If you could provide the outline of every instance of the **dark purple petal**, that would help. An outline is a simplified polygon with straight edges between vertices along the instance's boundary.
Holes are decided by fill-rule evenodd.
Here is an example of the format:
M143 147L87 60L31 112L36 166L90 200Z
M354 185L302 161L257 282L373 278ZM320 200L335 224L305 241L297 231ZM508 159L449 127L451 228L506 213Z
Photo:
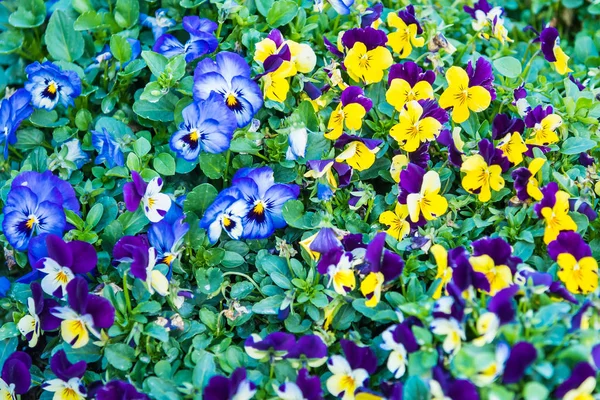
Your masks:
M506 324L513 321L516 314L516 310L513 304L512 300L519 290L519 286L515 285L510 286L510 287L503 289L496 293L490 301L487 309L497 315L500 321L501 325Z
M137 191L134 182L129 182L124 185L123 190L123 194L125 203L127 210L131 212L135 212L139 206L143 196L143 194L140 195Z
M448 159L453 166L460 168L462 165L462 152L458 150L454 142L451 131L448 129L443 129L440 133L437 138L437 142L444 146L448 147Z
M541 33L540 32L541 49L545 59L550 62L555 62L557 61L556 57L554 53L554 48L557 43L559 37L559 33L557 29L553 27L548 27L543 29Z
M441 124L445 124L449 119L448 112L444 109L439 107L437 101L430 99L425 100L419 100L418 102L423 109L423 113L420 119L422 120L427 117L431 117L437 120Z
M26 353L18 351L10 355L5 362L2 369L1 376L5 383L9 385L13 384L15 393L20 395L24 394L28 391L31 384L31 376L29 369L32 364L30 356Z
M330 52L335 56L339 58L341 58L345 55L340 51L339 51L336 45L335 45L324 36L323 37L324 44L326 48L329 52Z
M355 86L349 86L342 92L341 99L341 103L345 106L351 103L357 103L361 105L365 110L368 113L371 109L373 105L372 100L365 96L362 88Z
M600 344L596 344L592 349L592 353L591 351L592 357L592 359L594 363L596 370L600 369Z
M405 169L400 172L400 179L398 200L400 204L406 204L408 195L414 193L419 193L423 182L423 178L425 174L425 170L417 165L410 162Z
M477 86L481 86L490 92L491 98L492 101L496 99L496 94L495 90L493 86L494 77L491 64L488 60L483 57L479 57L474 68L473 68L470 60L467 66L466 71L469 77L469 87Z
M317 265L317 269L320 274L323 275L327 274L329 266L338 264L345 251L341 248L336 247L324 253L321 253L321 257Z
M268 39L272 40L275 44L277 48L281 47L284 43L285 39L281 32L277 29L273 29L269 34L267 37Z
M592 257L592 252L590 247L577 232L569 231L559 232L558 238L548 244L548 252L551 258L555 261L557 261L558 256L563 253L572 254L577 261L585 257Z
M368 245L367 248L364 259L366 264L363 272L366 274L370 272L381 272L382 254L384 249L386 236L386 232L379 232L372 240Z
M71 268L73 264L74 260L73 256L67 243L63 239L56 235L50 234L46 236L46 245L48 253L48 256L62 266Z
M510 162L501 149L495 148L492 142L487 139L482 139L478 145L480 155L482 156L488 165L499 165L504 173L510 168Z
M387 37L385 32L369 27L364 28L356 28L348 30L342 35L342 43L345 48L350 49L353 47L356 42L360 42L364 44L368 51L375 49L376 47L383 46L387 43Z
M430 142L424 142L414 151L408 154L409 162L414 164L426 170L430 157L429 150L430 146Z
M490 10L491 12L492 6L486 1L488 0L480 0L476 3L475 3L473 7L465 6L464 5L463 10L467 13L474 19L476 19L476 11L479 10L485 13L486 15Z
M96 267L98 259L96 251L92 245L86 242L80 241L73 241L68 243L67 242L68 249L72 256L73 262L70 268L74 273L84 274L90 272Z
M527 190L528 183L532 175L530 170L525 167L521 167L514 170L511 175L514 180L514 186L517 196L519 200L524 201L529 200L530 196Z
M548 207L553 208L556 202L556 194L559 190L557 182L550 182L549 184L540 189L543 195L542 201L537 202L534 206L534 210L539 218L543 218L542 214L541 212L543 208Z
M342 243L346 251L350 251L350 252L358 248L364 248L368 247L364 244L362 234L348 234L342 238Z
M425 71L415 63L411 61L392 65L388 77L388 85L395 79L403 79L413 87L420 81L425 81L433 85L435 78L435 72L430 70Z
M449 386L447 394L450 399L455 400L479 400L479 395L477 389L473 383L467 380L454 380Z
M411 25L412 24L416 24L417 28L417 34L421 35L423 32L423 30L421 26L416 18L414 6L412 5L408 5L405 9L401 10L397 13L401 20L402 19L407 26Z
M571 326L569 330L569 332L573 332L580 329L581 327L582 321L584 316L587 311L592 305L592 304L588 299L587 301L583 303L579 309L574 315L571 320Z
M579 160L580 164L586 167L589 167L593 165L595 161L595 159L588 154L584 152L583 152L579 154Z
M551 294L574 304L579 304L578 300L574 297L572 293L567 290L562 283L558 281L553 281L548 290Z
M373 150L379 146L384 142L378 139L372 139L366 138L350 135L343 133L337 140L334 145L334 147L339 148L343 148L347 144L357 141L363 143L368 149Z
M83 278L77 276L67 284L68 303L72 309L81 315L85 314L86 309L88 301L88 295L89 291L87 281Z
M516 105L518 100L523 99L525 99L527 96L527 92L523 85L521 85L513 91L513 94L514 100L511 104Z
M590 364L586 362L579 362L573 369L569 378L560 385L557 388L554 393L555 398L562 398L571 390L579 388L584 381L590 377L596 377L596 372Z
M489 255L494 261L495 265L507 265L515 274L517 265L523 261L517 257L512 257L512 250L510 245L502 238L484 238L473 242L472 244L474 256Z
M51 359L50 364L52 372L60 379L66 382L73 377L82 378L86 371L87 365L86 361L80 361L74 364L69 361L66 354L63 350L60 350L54 354Z
M384 250L382 263L381 264L380 270L384 276L384 281L387 282L393 281L401 275L404 267L404 262L401 257L401 256L394 252L388 250Z
M542 105L537 105L534 109L527 113L524 120L526 127L531 128L535 127L536 124L541 123L544 118L549 115L553 113L553 107L548 105L545 109Z
M494 119L492 125L492 140L498 140L504 138L507 134L511 134L518 131L521 135L524 131L525 125L523 120L519 118L512 118L507 114L497 114Z
M589 203L576 199L569 199L570 211L575 211L579 213L583 214L587 217L589 221L593 221L599 216L594 210Z
M120 239L115 245L113 252L113 258L117 266L119 262L132 262L134 259L134 251L144 251L147 255L149 247L150 247L146 236L144 234L139 236L125 236Z
M138 392L136 388L130 383L118 380L114 380L109 382L105 385L97 389L95 396L89 398L94 398L97 400L149 400L148 395ZM93 396L91 389L89 395Z
M372 350L368 347L361 347L349 340L343 339L340 342L342 348L344 352L345 357L352 369L364 368L369 374L373 374L377 368L377 359Z
M580 80L575 78L570 72L568 75L570 81L572 82L578 87L579 91L581 91L585 90L586 87L582 84Z
M341 248L342 246L341 241L337 237L334 230L328 227L325 227L320 229L317 235L309 246L310 250L317 252L321 254L325 253L337 247Z
M400 343L405 347L406 351L410 353L418 351L420 347L412 331L410 325L406 322L398 324L392 332L393 338L396 343Z
M231 399L234 393L232 388L231 388L229 379L223 376L213 376L209 381L208 385L204 388L203 397L206 400L227 400ZM244 374L245 376L245 369Z
M372 7L368 7L365 12L361 17L361 28L365 28L372 25L372 24L379 19L383 10L383 3L375 3Z
M349 185L353 174L353 169L348 165L344 163L334 162L333 168L335 169L338 174L338 187L341 188L345 187Z
M304 84L303 89L304 91L308 96L311 100L315 100L319 98L321 96L322 92L317 86L310 82L306 81Z
M287 354L286 358L299 359L304 356L308 359L318 359L322 358L327 357L327 347L323 341L319 336L315 335L305 335L300 338L294 345Z
M42 311L44 308L44 295L43 291L39 282L32 282L30 285L30 289L32 293L32 297L34 301L35 307L35 313L39 315Z
M88 298L88 302L86 312L92 316L94 322L94 326L98 328L108 329L114 324L115 316L115 310L111 303L106 299L102 297L95 295L90 295Z
M295 340L294 335L282 332L275 332L266 336L263 340L259 341L255 341L253 336L248 337L245 342L245 346L254 348L258 350L267 351L288 351L296 344Z
M58 329L62 321L62 320L53 315L51 311L54 307L58 307L59 303L53 299L44 299L44 309L38 315L40 319L40 326L43 331L50 331Z
M304 399L309 400L322 400L322 390L320 380L318 376L309 376L307 369L303 368L298 372L298 376L295 382L302 392Z
M537 351L531 343L527 342L520 342L514 345L506 362L503 383L506 384L518 383L523 377L527 368L537 359Z

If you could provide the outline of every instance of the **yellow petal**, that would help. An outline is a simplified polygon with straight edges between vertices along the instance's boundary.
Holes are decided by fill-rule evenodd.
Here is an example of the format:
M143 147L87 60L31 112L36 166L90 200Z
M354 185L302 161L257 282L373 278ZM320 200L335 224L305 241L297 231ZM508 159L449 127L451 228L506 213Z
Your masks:
M366 114L366 110L361 104L357 103L351 103L347 105L343 109L345 116L345 123L347 128L353 130L357 130L361 129L362 125L362 120Z
M403 79L396 78L392 80L389 88L386 93L386 101L391 105L398 111L402 111L406 102L410 100L408 96L412 93L412 89L409 83Z
M84 346L88 343L89 339L89 334L85 325L81 320L63 320L61 323L61 335L64 340L72 345L73 348L79 348Z
M469 80L468 75L465 70L459 67L454 66L450 67L446 73L446 78L448 82L449 87L458 86L463 88L458 90L462 90L468 88Z
M480 112L488 108L491 102L491 96L488 90L480 86L469 87L468 92L469 95L467 100L468 108L475 112Z

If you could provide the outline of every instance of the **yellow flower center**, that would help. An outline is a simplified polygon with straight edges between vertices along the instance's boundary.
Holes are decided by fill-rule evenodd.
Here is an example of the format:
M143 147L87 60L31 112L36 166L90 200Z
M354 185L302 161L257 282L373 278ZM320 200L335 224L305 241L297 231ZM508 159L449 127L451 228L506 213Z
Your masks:
M34 215L30 215L28 218L28 220L26 222L26 227L31 230L32 229L34 225L38 224L39 222L38 218Z
M344 389L344 393L354 393L355 389L355 382L353 377L349 375L345 375L340 381L340 386Z
M228 217L223 217L223 218L222 222L224 227L226 227L226 228L230 226L232 222L231 219L227 218ZM255 208L256 210L256 207Z
M149 198L148 199L148 206L151 210L154 206L156 201L151 197Z
M80 397L76 391L74 389L70 388L64 388L58 393L56 393L60 395L57 397L63 400L78 400Z
M368 55L366 53L362 55L359 60L359 66L362 68L369 68L369 63L370 59Z
M56 281L61 283L64 284L68 283L69 279L67 274L62 270L56 274L55 279Z
M194 129L189 134L189 139L195 142L197 142L200 136L198 130Z
M236 97L233 93L229 93L226 97L226 105L229 107L234 107L238 105L238 101Z
M262 215L264 212L264 204L260 201L258 201L255 205L253 209L253 212L256 214Z
M47 87L47 92L51 94L56 94L58 88L56 83L53 81L51 81L49 85Z

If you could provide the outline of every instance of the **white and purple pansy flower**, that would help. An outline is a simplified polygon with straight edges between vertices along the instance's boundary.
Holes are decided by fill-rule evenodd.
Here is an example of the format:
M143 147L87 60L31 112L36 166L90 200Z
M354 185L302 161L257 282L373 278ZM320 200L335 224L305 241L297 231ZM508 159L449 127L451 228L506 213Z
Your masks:
M380 346L382 350L390 351L387 361L387 368L392 373L396 379L400 379L405 373L408 365L408 354L418 351L420 347L411 329L413 325L408 321L404 321L399 324L391 326L387 330L383 332L382 337L383 342Z
M32 365L31 357L27 353L20 351L15 351L6 358L2 368L0 380L0 399L13 400L28 392L31 385L31 376L30 369Z
M310 376L307 369L303 368L299 370L295 383L288 381L278 386L275 386L275 391L280 399L285 400L322 400L323 398L320 380L318 376Z
M50 368L57 378L48 380L42 384L42 388L47 391L55 393L53 398L64 400L83 400L87 398L87 390L85 385L82 380L87 368L87 364L84 360L73 364L69 361L64 350L60 350L52 356L50 363Z
M285 201L297 199L299 192L299 186L292 184L280 184L274 182L273 170L268 167L263 167L254 169L248 168L238 170L233 179L232 184L239 190L247 204L248 210L243 222L244 228L244 232L243 237L249 239L261 239L269 237L275 230L288 226L282 215L282 209Z
M246 369L242 368L237 368L232 374L230 378L227 378L223 376L213 376L208 383L208 385L204 388L203 397L206 400L250 400L256 392L256 385L247 379Z
M294 335L283 332L275 332L268 335L263 339L257 334L253 334L246 339L244 346L246 351L249 356L257 360L267 361L280 360L293 348L296 343Z
M37 345L39 337L42 335L43 331L49 331L57 329L60 325L60 320L50 313L51 308L58 306L58 302L53 299L45 299L40 282L32 282L30 286L32 297L29 297L27 302L29 314L22 317L17 324L18 329L28 342L30 348Z
M28 81L24 85L25 89L31 94L32 103L35 108L43 108L47 110L53 110L59 103L66 107L74 105L74 99L78 97L81 93L81 81L78 75L73 71L67 70L63 71L60 67L49 61L47 61L42 64L35 62L26 67L25 71L28 77Z
M251 70L244 58L234 52L221 52L216 55L215 61L207 58L198 63L194 73L194 83L193 90L194 100L207 100L213 92L219 94L225 104L235 115L238 127L243 127L249 124L254 116L263 105L263 95L258 84L251 77Z
M180 125L178 131L174 133L170 140L171 149L187 161L196 161L201 151L211 153L220 153L225 151L229 148L231 139L237 126L235 114L228 108L220 95L212 92L207 99L194 102L183 110L183 121Z
M340 397L344 400L350 400L354 399L356 390L361 387L364 386L370 375L374 374L377 368L377 359L372 350L368 347L361 347L349 340L343 339L339 342L344 352L345 357L338 355L331 356L327 365L332 374L326 381L326 385L329 392L334 396Z
M36 262L35 268L44 275L41 281L41 287L46 294L55 296L62 299L66 294L66 288L69 282L74 278L76 274L85 274L93 270L96 266L98 258L95 250L93 246L87 242L79 241L66 242L60 237L53 234L48 234L45 237L47 255Z
M237 188L233 187L222 191L207 209L199 223L199 226L207 231L208 236L210 243L216 243L224 230L232 239L237 240L241 238L244 232L244 228L243 221L248 212L249 208L248 203L244 200L240 191Z
M437 365L432 370L432 378L429 382L429 387L432 399L439 400L479 400L480 398L477 389L473 383L465 379L456 379L441 366Z
M117 399L126 400L148 400L149 398L147 395L138 391L135 386L127 382L119 380L113 380L98 388L91 389L89 394L90 398L93 398L97 400L113 400Z
M165 217L171 206L171 198L166 194L160 192L164 183L162 177L155 177L147 184L140 175L136 171L132 171L132 178L133 182L129 182L124 185L123 191L126 207L131 212L136 212L141 202L145 214L151 222L155 223L160 221Z
M303 335L291 348L285 357L285 358L289 360L292 364L298 368L308 366L312 368L316 368L324 364L327 360L327 346L319 336L315 335Z
M206 54L214 52L218 46L218 41L213 32L217 29L217 25L213 22L206 19L202 19L197 16L187 16L183 18L182 27L189 33L190 38L184 45L173 35L165 33L160 36L156 41L153 47L153 51L161 54L168 58L171 58L181 54L185 54L185 61L190 62Z
M555 391L553 396L566 400L577 400L581 399L585 400L595 398L591 395L594 393L596 386L596 376L597 372L588 362L580 362L572 369L570 377L559 385Z
M4 150L3 149L4 158L7 159L8 155L9 145L14 145L17 140L16 132L22 121L26 119L32 114L33 110L30 104L31 100L31 95L26 89L19 89L8 98L4 99L0 102L0 145L3 144Z

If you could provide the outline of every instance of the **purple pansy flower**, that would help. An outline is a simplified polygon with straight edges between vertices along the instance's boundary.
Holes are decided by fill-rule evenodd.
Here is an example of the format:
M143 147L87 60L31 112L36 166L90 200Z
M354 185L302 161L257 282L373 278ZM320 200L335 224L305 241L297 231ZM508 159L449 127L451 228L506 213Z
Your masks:
M247 338L244 344L245 349L249 356L255 359L264 361L271 360L271 361L281 359L293 348L296 343L294 335L282 332L276 332L269 334L263 339L257 334L253 334Z
M463 6L463 10L467 13L474 19L476 19L476 12L479 11L483 12L485 14L492 10L492 6L486 1L488 0L479 0L472 6L474 7L467 6Z
M525 127L524 121L519 118L512 118L507 114L497 114L494 118L492 125L492 140L498 140L502 139L507 135L516 132L523 134Z
M388 84L392 83L394 79L403 79L413 87L419 82L427 82L431 85L433 85L435 78L435 72L431 70L424 71L419 65L412 61L405 61L407 62L392 65L390 68L388 78Z
M469 87L480 86L486 89L490 93L492 102L496 99L496 94L495 90L493 86L494 77L491 64L488 60L483 57L479 57L474 67L471 61L468 62L466 69L467 74L469 78Z
M133 181L125 184L123 188L123 193L126 206L129 212L136 212L141 202L145 214L150 221L154 223L161 221L170 209L171 205L171 198L166 194L160 192L164 183L162 177L155 177L147 184L138 172L131 171Z
M383 11L383 3L377 3L372 6L367 8L361 17L361 28L365 28L370 26L379 19Z
M469 261L469 254L462 246L448 251L448 264L453 270L452 281L460 293L473 288L486 292L490 292L490 284L484 273L475 270Z
M420 347L411 329L411 324L407 321L392 326L382 333L382 339L383 343L380 346L383 350L390 351L387 361L387 366L390 372L393 373L396 379L401 378L405 373L408 362L408 354L418 351Z
M588 153L584 152L583 152L579 154L579 163L585 167L589 167L594 165L595 161L594 157L591 157Z
M506 172L510 167L510 162L502 150L494 147L493 143L487 139L482 139L478 144L479 153L483 158L488 166L494 165L498 165L502 168L502 172Z
M304 335L291 347L285 358L293 361L294 365L299 365L312 367L315 368L320 366L326 362L327 358L327 346L319 336L315 335Z
M256 385L247 379L246 370L243 368L237 368L232 374L230 378L227 378L223 376L213 376L206 387L204 388L203 397L206 400L247 400L251 399L256 391Z
M581 398L589 397L590 398L596 384L596 372L590 364L586 362L579 362L573 369L569 378L557 387L554 393L555 398L563 398L570 392L582 391L579 393L575 393L573 398L577 398L577 394L587 394L587 396Z
M324 227L319 230L309 246L309 249L320 254L323 254L335 248L341 248L342 246L341 242L338 238L334 229L330 227Z
M197 16L185 16L182 23L184 29L190 34L190 38L184 45L172 35L166 33L160 36L156 41L152 49L168 58L184 54L186 62L190 62L206 54L214 52L218 46L218 41L213 33L217 28L217 24L207 19L202 19Z
M57 329L60 325L60 320L51 314L50 310L54 307L58 306L58 302L53 299L44 299L44 295L40 283L36 282L31 282L30 287L33 296L27 300L29 314L21 318L17 326L19 330L25 337L29 344L29 347L35 347L43 331L48 331Z
M352 103L358 103L364 108L366 113L367 113L372 109L373 103L371 99L365 96L363 89L357 86L349 86L341 93L341 99L342 107Z
M496 265L505 265L509 267L513 273L516 272L516 268L522 261L519 257L513 256L511 247L503 238L484 238L473 242L472 244L473 250L473 256L487 255L491 257Z
M553 27L547 27L542 30L539 36L539 39L541 43L541 50L543 54L545 59L550 62L556 62L557 60L554 50L555 46L558 44L559 38L559 33L557 29Z
M95 400L147 400L150 398L145 394L141 393L130 383L119 380L113 380L98 388L95 392Z
M332 186L342 188L348 186L351 180L353 172L352 168L346 164L335 161L335 160L328 159L326 160L311 160L307 161L308 168L312 170L308 172L305 176L317 179L322 177L326 177L326 181ZM336 171L338 175L338 181L336 184L332 169Z
M177 204L173 203L170 208L164 219L157 223L152 224L148 231L148 240L152 247L156 249L158 262L171 266L172 262L178 257L183 240L189 229L189 224L184 220L186 218L181 209Z
M359 42L363 43L368 51L369 51L381 46L385 46L387 42L387 37L385 32L369 27L364 28L355 28L345 31L341 40L344 47L348 49L352 49L355 43Z
M275 389L276 392L281 399L294 399L317 400L323 400L321 384L320 380L318 376L310 376L307 369L302 368L298 373L295 383L291 382L286 382Z
M515 344L511 350L505 365L504 371L503 383L506 384L518 383L523 377L527 369L537 358L537 351L531 343L522 341Z
M16 395L23 395L28 392L29 388L31 385L31 375L29 370L33 364L31 358L27 353L20 351L16 351L7 357L2 368L0 382L0 394L5 398L12 399L16 398Z
M326 385L330 393L335 396L343 396L348 391L349 395L353 395L357 389L363 386L371 375L376 371L377 365L377 359L373 351L368 347L362 347L349 340L343 339L340 341L345 357L338 355L330 356L327 365L332 374L327 380Z
M221 235L223 230L233 239L237 240L241 238L244 232L244 228L243 221L248 212L249 208L240 191L236 187L231 187L220 192L213 202L207 209L199 222L199 226L207 231L208 236L210 243L216 243Z
M31 95L26 89L19 89L8 98L3 99L0 103L0 145L4 144L4 159L8 159L9 145L14 145L17 140L16 132L22 121L28 118L33 113L33 108L30 104L31 100Z

